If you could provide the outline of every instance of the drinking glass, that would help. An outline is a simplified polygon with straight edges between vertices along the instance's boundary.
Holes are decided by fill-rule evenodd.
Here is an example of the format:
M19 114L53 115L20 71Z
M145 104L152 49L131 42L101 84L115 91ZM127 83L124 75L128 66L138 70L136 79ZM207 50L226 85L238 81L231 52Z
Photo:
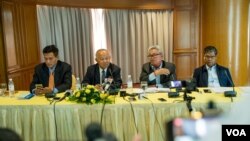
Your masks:
M141 81L141 84L140 85L144 92L148 87L148 85L147 81Z
M0 83L0 96L4 96L7 89L7 84L5 83Z

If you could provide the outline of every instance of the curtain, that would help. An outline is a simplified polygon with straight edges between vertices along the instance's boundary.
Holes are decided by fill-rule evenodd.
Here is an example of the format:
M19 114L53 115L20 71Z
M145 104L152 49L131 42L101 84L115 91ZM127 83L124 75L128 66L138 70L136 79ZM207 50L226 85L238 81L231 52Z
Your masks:
M82 78L86 71L88 66L94 63L94 54L92 36L93 36L92 27L91 9L77 8L58 7L50 6L46 6L38 5L37 8L38 25L40 42L41 52L46 45L54 44L58 47L59 51L59 59L68 63L71 64L73 73L76 76Z
M159 45L163 48L164 54L164 60L172 62L173 38L173 15L171 11L163 10L114 10L106 9L102 10L98 9L71 8L65 7L45 6L39 5L37 7L37 11L39 34L41 50L47 45L54 44L59 48L59 59L72 65L73 74L80 77L82 79L87 70L88 66L95 63L95 51L100 48L106 48L111 52L112 62L121 67L123 83L126 83L128 74L131 74L134 83L139 82L139 77L142 65L148 61L147 56L147 50L149 46L155 45ZM99 31L105 32L104 34Z
M106 33L107 43L107 47L110 51L112 55L112 61L116 64L121 67L122 73L123 83L126 83L128 74L131 74L133 79L133 83L139 82L139 78L141 70L142 65L148 61L147 56L147 48L153 45L158 45L163 48L164 56L164 60L167 61L172 62L173 56L172 57L173 47L173 15L171 11L163 10L111 10L109 9L104 11Z

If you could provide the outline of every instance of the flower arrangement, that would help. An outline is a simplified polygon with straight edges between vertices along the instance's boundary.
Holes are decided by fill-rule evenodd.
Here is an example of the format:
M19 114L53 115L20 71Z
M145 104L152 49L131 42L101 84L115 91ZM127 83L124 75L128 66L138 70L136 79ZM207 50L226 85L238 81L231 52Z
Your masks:
M92 85L86 85L88 86L84 87L80 90L74 92L73 95L68 96L66 99L68 101L73 101L79 103L93 104L102 103L114 103L115 96L111 96L102 92L97 89Z

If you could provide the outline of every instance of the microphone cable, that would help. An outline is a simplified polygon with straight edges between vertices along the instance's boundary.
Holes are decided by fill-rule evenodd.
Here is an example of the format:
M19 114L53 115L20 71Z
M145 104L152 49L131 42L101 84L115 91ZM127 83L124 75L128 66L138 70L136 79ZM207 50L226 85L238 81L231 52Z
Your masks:
M102 107L101 116L100 123L102 127L102 123L104 112L105 107L106 103L107 96L104 100L103 106Z
M123 97L124 100L128 102L129 102L133 116L134 123L136 130L137 135L138 133L138 128L136 122L134 109L132 103L128 100L124 98L126 97Z
M231 98L231 102L233 103L233 97L229 97Z
M58 97L53 97L53 100L49 100L49 98L46 98L50 101L50 105L54 102L53 106L53 110L55 125L55 133L56 141L58 141L58 134L57 127L56 112L56 108L55 110L56 106L55 107L56 103L61 101L71 94L69 91L66 91L66 92L62 98L58 99ZM57 99L59 100L56 100Z
M45 98L50 102L49 105L51 105L55 100L54 99L50 100L49 98Z
M157 117L155 110L155 108L152 101L147 97L143 96L143 98L148 99L146 100L150 101L151 105L153 109L153 111L156 121L158 124L163 141L164 140L165 140L162 129L161 128L160 123Z

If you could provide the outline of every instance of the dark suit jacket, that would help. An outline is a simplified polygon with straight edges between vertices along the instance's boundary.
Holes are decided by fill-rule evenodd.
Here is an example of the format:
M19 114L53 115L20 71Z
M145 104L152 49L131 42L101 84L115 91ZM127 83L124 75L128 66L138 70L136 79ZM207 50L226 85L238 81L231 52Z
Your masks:
M170 73L169 75L160 75L160 83L165 87L169 87L170 83L168 83L172 80L176 80L176 71L175 73L176 68L174 64L172 63L167 62L163 61L162 62L162 68L166 68L169 69ZM147 81L148 83L148 85L155 85L156 83L156 79L151 81L149 81L149 75L153 72L154 72L153 68L151 67L150 62L143 64L140 76L140 81Z
M220 86L225 87L231 87L235 84L231 84L233 83L230 72L229 72L228 68L226 68L217 64L216 66L216 70L220 85ZM206 66L207 65L204 65L200 67L195 69L194 73L193 78L197 79L196 80L197 87L208 87L208 72Z
M119 67L111 63L110 64L107 69L106 76L106 78L112 77L113 79L113 81L110 87L112 89L120 88L122 84L121 73L120 75L121 69ZM91 85L101 84L100 83L100 79L99 66L98 64L94 64L94 65L89 66L82 82L83 83L87 83Z
M55 88L59 89L58 90L58 92L62 92L66 90L71 88L72 82L72 69L70 65L66 63L59 60L58 61L54 72L54 76ZM35 67L35 71L33 77L33 79L30 85L30 91L32 92L33 89L35 89L35 84L42 84L44 88L45 87L48 87L49 77L49 69L46 65L45 63L41 63Z

